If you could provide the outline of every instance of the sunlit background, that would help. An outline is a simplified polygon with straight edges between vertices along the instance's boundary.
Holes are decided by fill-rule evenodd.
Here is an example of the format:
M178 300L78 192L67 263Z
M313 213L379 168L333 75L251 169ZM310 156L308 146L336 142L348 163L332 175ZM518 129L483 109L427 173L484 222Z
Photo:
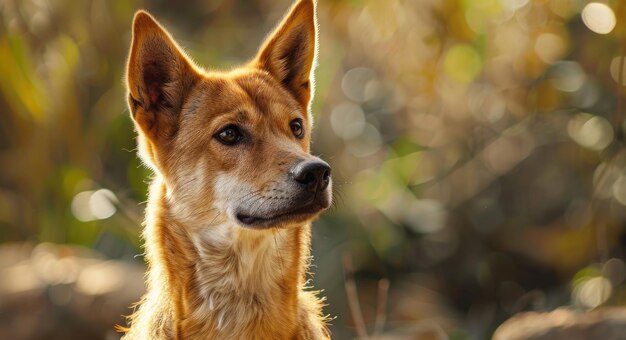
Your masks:
M626 153L624 149L626 65L625 1L536 0L319 0L320 50L316 96L313 107L316 123L313 150L333 166L337 204L314 225L314 284L328 299L327 313L334 317L330 328L338 340L362 335L359 313L367 332L418 338L489 339L500 323L521 311L546 311L564 306L579 311L626 304ZM0 339L117 339L114 327L143 292L143 260L139 237L149 172L137 159L123 82L133 12L142 7L152 12L198 63L213 68L232 67L247 60L289 6L290 0L198 0L182 2L112 0L0 0Z

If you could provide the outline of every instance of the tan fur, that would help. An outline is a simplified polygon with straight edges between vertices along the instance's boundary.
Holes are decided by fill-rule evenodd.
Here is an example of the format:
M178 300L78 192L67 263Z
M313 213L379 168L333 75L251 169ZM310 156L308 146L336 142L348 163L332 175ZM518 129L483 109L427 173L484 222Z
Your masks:
M164 29L146 12L137 12L133 25L133 37L128 66L128 99L138 136L140 156L156 173L150 189L144 232L148 290L132 316L124 339L328 339L320 300L313 293L304 290L310 255L310 225L320 212L298 216L265 229L244 228L235 221L233 207L248 200L259 200L258 211L279 207L291 198L280 182L294 162L314 158L309 153L312 119L309 110L313 87L312 73L316 54L316 36L315 7L313 0L299 0L249 64L228 72L206 72L190 61ZM252 137L249 143L240 147L227 147L215 141L214 134L229 122L244 126ZM305 136L301 139L294 138L288 122L299 117L304 121Z

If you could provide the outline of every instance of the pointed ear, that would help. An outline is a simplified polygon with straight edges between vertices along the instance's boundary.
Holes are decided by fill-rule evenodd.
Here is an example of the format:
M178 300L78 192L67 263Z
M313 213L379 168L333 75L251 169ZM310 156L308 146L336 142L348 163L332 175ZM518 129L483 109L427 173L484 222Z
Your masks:
M308 107L309 102L313 94L314 88L313 70L317 52L317 30L315 6L315 0L298 0L260 49L256 61L258 67L268 72L289 90L304 107Z
M127 80L129 96L129 103L133 120L145 135L154 141L173 136L177 129L179 116L184 98L200 76L194 65L176 44L166 30L159 25L153 17L146 12L140 11L134 16L132 42L128 63Z

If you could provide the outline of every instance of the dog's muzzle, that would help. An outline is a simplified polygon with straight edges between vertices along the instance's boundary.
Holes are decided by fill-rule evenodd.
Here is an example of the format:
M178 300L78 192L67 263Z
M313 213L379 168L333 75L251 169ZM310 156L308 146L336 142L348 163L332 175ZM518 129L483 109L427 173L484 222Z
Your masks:
M284 180L280 182L275 182L274 187L270 192L280 192L280 195L270 195L259 200L246 200L235 210L235 217L243 226L255 228L264 228L309 220L313 218L319 213L329 207L332 199L331 188L331 168L327 163L318 158L314 157L299 162L292 166Z

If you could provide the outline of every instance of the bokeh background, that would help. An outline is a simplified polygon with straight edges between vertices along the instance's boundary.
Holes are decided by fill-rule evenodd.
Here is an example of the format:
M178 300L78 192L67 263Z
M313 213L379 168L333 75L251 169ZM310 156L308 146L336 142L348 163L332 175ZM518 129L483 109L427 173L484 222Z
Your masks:
M424 334L455 339L488 339L500 323L520 311L550 310L563 305L579 311L626 304L625 266L626 244L626 152L624 148L626 9L625 1L534 0L319 0L320 51L314 112L316 124L313 150L333 166L336 204L314 225L314 284L328 299L332 333L340 340L359 335L349 304L358 306L368 333L402 334L418 339ZM212 68L229 68L247 60L291 3L287 0L198 0L179 2L160 0L0 0L0 339L114 339L120 336L112 329L143 291L140 231L149 172L135 156L134 134L126 105L123 81L133 12L143 7L156 16L199 64Z

